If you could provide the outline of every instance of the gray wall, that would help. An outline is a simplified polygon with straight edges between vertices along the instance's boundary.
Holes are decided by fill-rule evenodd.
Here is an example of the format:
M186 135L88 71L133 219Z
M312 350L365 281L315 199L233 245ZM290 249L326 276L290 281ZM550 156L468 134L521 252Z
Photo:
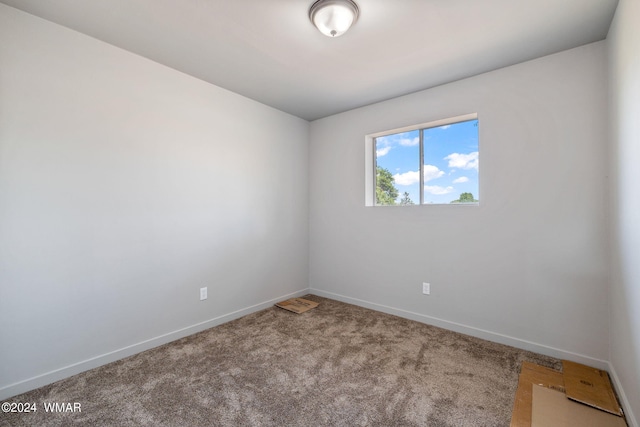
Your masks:
M606 142L607 136L606 43L600 42L312 122L310 154L310 287L320 294L371 307L502 342L603 367L608 359L608 266L606 204ZM476 112L480 121L480 206L365 207L365 134ZM431 296L421 295L421 282L431 282Z
M0 326L0 395L11 394L195 331L308 288L308 122L283 113L83 35L0 4ZM209 300L199 301L199 287L208 286Z
M622 385L627 403L627 410L631 409L636 416L640 416L640 200L637 196L640 182L640 53L640 3L635 0L620 0L618 7L607 41L609 53L610 86L611 174L611 245L612 261L611 265L610 348L610 359L613 371ZM638 426L638 418L632 424Z

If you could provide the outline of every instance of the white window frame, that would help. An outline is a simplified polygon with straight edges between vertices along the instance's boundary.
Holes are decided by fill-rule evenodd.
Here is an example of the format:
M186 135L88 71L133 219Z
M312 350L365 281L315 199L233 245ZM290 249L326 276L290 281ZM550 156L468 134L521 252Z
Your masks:
M365 206L376 206L376 188L376 159L375 138L422 129L428 129L478 119L478 113L470 113L454 117L432 121L420 124L403 127L369 134L365 136ZM421 195L424 190L423 188L424 184L422 181L423 175L423 159L421 158L420 162L421 190ZM433 205L420 203L415 206L431 206ZM477 206L476 202L468 205ZM457 205L465 205L467 204L454 204ZM420 157L423 156L421 151Z

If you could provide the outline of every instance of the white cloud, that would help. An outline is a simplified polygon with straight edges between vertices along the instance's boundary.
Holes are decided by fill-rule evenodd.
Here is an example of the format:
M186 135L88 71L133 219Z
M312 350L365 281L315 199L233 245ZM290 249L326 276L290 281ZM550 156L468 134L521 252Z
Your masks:
M396 184L401 185L411 185L419 182L419 171L410 171L405 173L392 175Z
M379 157L386 156L384 155L388 154L392 147L390 146L385 146L387 147L383 147L377 150L376 151L376 156Z
M419 144L419 139L420 138L416 137L411 139L407 138L403 138L399 140L399 144L402 146L415 146Z
M427 182L434 179L438 178L446 174L437 167L438 166L424 164L426 165L423 166L424 170L424 181Z
M440 129L445 130L451 127L451 125L444 125L440 127Z
M401 185L410 185L415 184L419 182L419 171L409 171L404 173L400 173L393 175L394 180L396 184ZM424 179L425 183L429 181L443 176L445 172L441 170L436 166L432 165L424 165Z
M452 168L469 169L478 169L478 165L479 161L478 158L479 152L473 152L468 154L453 153L445 157L444 159L449 161L448 167Z
M424 186L425 193L426 192L435 195L441 195L448 194L454 191L454 188L450 186L446 187L436 186Z
M458 178L454 180L453 179L453 183L464 183L469 181L469 178L468 178L464 176Z

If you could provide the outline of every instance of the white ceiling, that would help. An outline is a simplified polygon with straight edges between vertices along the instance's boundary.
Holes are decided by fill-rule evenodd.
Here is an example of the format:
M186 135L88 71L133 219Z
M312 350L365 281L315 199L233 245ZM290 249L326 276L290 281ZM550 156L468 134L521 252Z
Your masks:
M618 0L356 0L360 8L359 20L346 35L333 39L321 35L308 20L308 9L315 0L0 0L6 4L86 34L250 98L308 120L312 120L596 41L606 37Z

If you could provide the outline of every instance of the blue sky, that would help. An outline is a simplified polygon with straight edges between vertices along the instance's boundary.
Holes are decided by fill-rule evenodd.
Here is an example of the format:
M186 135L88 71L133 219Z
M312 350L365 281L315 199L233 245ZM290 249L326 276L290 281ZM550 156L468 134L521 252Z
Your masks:
M470 191L479 201L478 170L478 120L472 120L428 129L424 129L424 168L425 182L424 195L426 204L448 203L459 198L461 193ZM420 199L419 189L419 130L415 130L376 138L376 153L377 165L389 170L394 175L395 183L401 195L406 191L417 205Z

